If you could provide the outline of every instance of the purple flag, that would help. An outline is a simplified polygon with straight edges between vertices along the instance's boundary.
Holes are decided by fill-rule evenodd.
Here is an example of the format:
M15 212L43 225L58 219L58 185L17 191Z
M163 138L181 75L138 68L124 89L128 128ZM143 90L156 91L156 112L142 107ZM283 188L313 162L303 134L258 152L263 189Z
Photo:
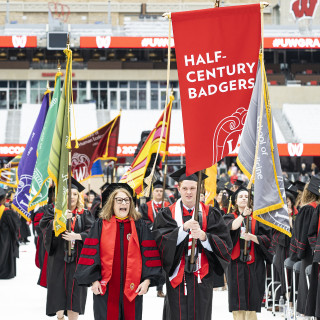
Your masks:
M39 114L27 143L25 150L23 153L19 163L18 170L18 176L19 182L17 190L12 204L13 208L23 216L26 220L30 221L30 212L28 212L28 206L30 194L30 188L32 180L33 173L37 158L37 149L38 143L42 130L46 117L49 106L49 100L50 92L49 90L45 92Z

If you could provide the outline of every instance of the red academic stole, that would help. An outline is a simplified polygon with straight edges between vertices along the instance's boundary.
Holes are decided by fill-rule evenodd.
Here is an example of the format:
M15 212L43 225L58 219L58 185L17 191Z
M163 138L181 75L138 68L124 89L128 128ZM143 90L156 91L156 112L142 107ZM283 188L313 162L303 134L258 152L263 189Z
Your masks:
M170 282L173 288L175 288L182 283L183 279L185 264L185 255L183 254L179 267L179 269L177 275L170 280ZM208 260L205 253L203 252L202 252L198 255L201 256L201 265L199 271L199 275L197 270L194 274L196 276L200 275L200 280L201 279L207 275L209 271L209 265ZM204 205L201 201L202 211L202 230L206 232L207 228L207 218L209 211L209 205ZM175 213L176 203L178 202L176 202L170 206L169 205L170 212L171 210L172 217L175 221Z
M153 207L152 203L153 201L151 200L146 203L148 208L148 217L149 219L153 224L154 220ZM165 201L164 203L164 207L168 207L169 206L169 202ZM161 206L159 207L154 204L154 207L157 212L158 212L159 208L161 208Z
M236 260L240 255L240 240L239 238L236 244L233 249L231 256L232 260ZM252 240L251 247L249 254L251 256L251 260L246 262L248 263L246 264L250 264L254 262L255 260L254 247L254 243ZM255 234L255 230L256 220L252 218L251 223L251 233L254 234ZM232 213L236 219L238 217L234 211L233 213Z
M137 296L136 290L140 282L142 270L142 260L139 241L134 220L130 219L131 229L131 235L128 246L126 278L124 289L124 293L130 302ZM112 271L117 227L116 217L114 216L109 221L103 219L103 223L100 242L101 264L103 267L101 271L102 278L101 283L107 285L112 275Z

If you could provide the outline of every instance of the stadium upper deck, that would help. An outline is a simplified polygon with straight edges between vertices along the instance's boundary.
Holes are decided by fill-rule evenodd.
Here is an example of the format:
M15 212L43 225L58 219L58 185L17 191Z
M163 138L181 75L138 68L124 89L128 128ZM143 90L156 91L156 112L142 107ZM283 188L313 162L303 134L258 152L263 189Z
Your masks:
M155 111L164 108L166 80L168 22L160 16L167 11L193 10L213 7L214 2L182 1L150 1L143 3L136 1L71 1L64 2L20 1L0 2L0 99L1 119L8 123L0 133L0 143L23 143L27 134L22 130L21 117L27 117L30 106L39 104L48 79L52 88L58 58L63 59L62 49L65 45L66 34L69 33L73 52L73 81L74 101L93 113L88 127L94 129L115 115L120 108L130 111L130 119L140 119L143 112L145 128L139 128L139 132L126 132L120 133L120 142L137 144L141 129L148 129L147 124L157 117ZM308 0L270 0L270 6L264 10L264 33L265 59L272 106L276 109L275 115L281 143L316 143L308 138L294 132L295 119L288 120L281 110L284 104L310 104L320 104L320 97L318 93L320 81L320 11L318 7L320 0L313 1L314 6L310 6ZM175 96L174 109L180 108L179 89L174 50L170 58L172 70L170 77ZM238 5L256 1L231 0L233 1L221 1L221 6ZM183 132L177 132L172 143L183 143ZM90 101L98 110L94 110Z

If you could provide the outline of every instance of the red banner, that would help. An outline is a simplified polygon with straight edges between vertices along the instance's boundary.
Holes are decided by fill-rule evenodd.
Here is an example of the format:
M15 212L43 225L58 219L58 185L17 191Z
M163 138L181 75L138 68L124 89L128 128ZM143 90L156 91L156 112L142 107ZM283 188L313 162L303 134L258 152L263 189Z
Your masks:
M37 46L37 37L35 36L29 36L23 35L21 36L15 35L13 36L0 36L0 47L3 48L36 48Z
M72 139L72 156L71 163L73 175L77 181L83 181L90 177L91 173L91 169L94 162L99 159L108 160L117 160L117 151L120 122L120 114L115 118L106 124L90 134L78 140L79 148L75 148L75 141Z
M172 13L172 18L181 98L186 154L187 173L191 174L197 171L210 167L228 154L229 147L235 147L241 134L255 81L261 36L260 4L255 4L184 12Z

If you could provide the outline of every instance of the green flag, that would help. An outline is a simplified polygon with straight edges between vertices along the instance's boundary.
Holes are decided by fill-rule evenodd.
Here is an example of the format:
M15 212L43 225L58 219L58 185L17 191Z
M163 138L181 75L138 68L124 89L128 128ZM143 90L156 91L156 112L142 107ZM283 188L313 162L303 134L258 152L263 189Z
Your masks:
M57 236L66 230L66 218L68 185L68 148L71 148L70 118L69 113L69 108L71 100L72 88L72 51L67 49L63 51L67 55L66 74L61 97L54 131L49 159L48 168L49 177L55 182L55 191L56 199L55 203L54 224L55 235Z
M54 92L47 115L45 122L39 141L37 149L37 159L32 178L30 193L31 197L28 208L29 212L35 209L37 205L41 206L47 204L48 200L49 179L48 170L48 166L49 158L51 147L55 126L58 110L61 92L61 75L62 75L59 71L56 75Z

